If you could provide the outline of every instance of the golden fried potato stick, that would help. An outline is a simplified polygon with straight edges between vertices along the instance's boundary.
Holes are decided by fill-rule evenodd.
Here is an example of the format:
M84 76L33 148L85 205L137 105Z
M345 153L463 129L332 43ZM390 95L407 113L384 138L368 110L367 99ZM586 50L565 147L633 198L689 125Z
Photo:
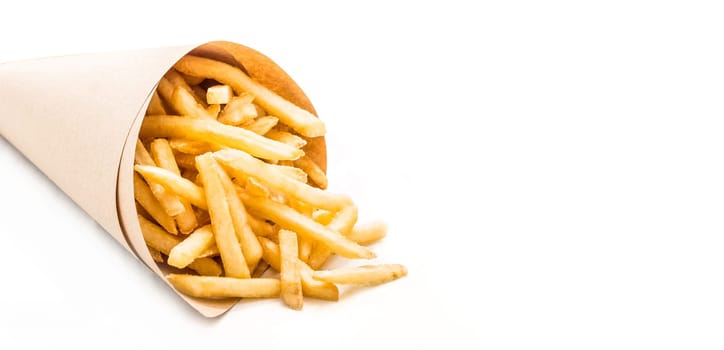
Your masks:
M187 116L204 119L215 119L216 116L209 111L200 103L198 101L192 92L181 87L175 87L169 101L169 102L178 113Z
M159 251L155 249L149 247L149 252L153 260L158 263L164 263L164 261L163 257Z
M242 128L230 126L211 120L177 117L179 116L146 116L141 129L141 138L158 137L183 138L194 140L205 141L242 150L259 158L277 160L293 160L302 156L304 152L279 142L271 140Z
M166 278L176 289L185 294L190 296L204 298L227 298L231 297L242 298L265 298L278 297L281 290L280 281L276 279L264 278L242 279L227 277L212 277L176 274L169 274Z
M208 104L228 104L233 96L233 92L231 88L227 85L216 85L210 87L207 89L205 97Z
M265 237L260 237L258 238L263 251L263 255L262 259L272 267L275 271L281 271L281 263L279 247L276 243L269 239Z
M363 224L356 225L353 229L347 236L351 240L363 245L367 245L375 242L380 240L386 236L387 232L387 226L384 222L380 221L374 221Z
M260 261L252 273L252 278L259 278L269 269L270 265L264 261Z
M205 79L206 78L200 77L195 77L179 73L180 76L184 79L187 84L193 88L194 87L202 83Z
M299 310L303 308L303 299L301 277L298 261L298 246L297 237L294 232L286 230L279 230L279 245L281 264L280 269L281 291L281 296L284 302L292 309Z
M331 251L347 258L374 258L375 254L370 250L355 243L338 233L297 212L290 207L267 198L255 197L245 193L238 193L247 210L252 212L255 216L270 220L287 229L292 230L313 241L319 241L323 245L329 247ZM176 194L187 199L194 205L200 208L207 208L206 198L203 189L192 182L173 173L157 167L136 166L135 170L143 176L154 180L166 187ZM347 224L350 220L340 218L340 224ZM356 221L356 207L347 210L353 212Z
M154 92L151 97L151 99L149 103L149 106L146 113L149 114L163 115L167 114L167 111L166 111L160 98L157 91L154 91Z
M214 260L210 258L200 258L195 260L190 264L189 263L188 268L196 272L202 276L219 276L223 273L220 265Z
M152 218L168 232L175 235L178 233L174 219L166 213L151 191L147 184L142 180L138 174L134 174L134 195L137 202L149 215Z
M225 149L214 153L214 157L218 160L235 176L245 177L249 176L261 182L265 185L273 189L286 194L301 202L303 202L315 207L332 211L336 211L342 208L353 205L352 201L348 196L327 192L292 179L284 174L276 167L268 164L244 152L231 149Z
M149 187L154 195L158 200L162 207L168 215L175 216L181 213L184 209L183 205L179 199L171 193L170 193L162 186L154 182L147 180ZM135 164L157 166L143 144L138 140L136 145L135 154Z
M218 175L217 169L218 165L211 154L208 153L197 157L197 167L200 174L204 188L205 196L217 246L219 250L226 275L227 277L250 278L250 272L235 232L227 198L225 192Z
M329 247L331 251L347 258L361 258L370 259L376 257L372 251L353 242L337 232L331 230L316 222L312 219L300 214L290 207L267 198L254 197L244 193L239 194L246 207L255 216L271 220L283 228L291 230L304 237L311 240L317 241L317 245L323 245Z
M254 178L250 177L244 178L244 188L250 195L260 197L270 197L271 191L264 185ZM241 178L240 174L235 174L240 180Z
M138 218L142 233L145 241L148 246L159 251L164 254L169 255L172 249L181 242L181 239L175 236L169 234L159 227L141 216L138 216ZM188 267L203 275L217 276L221 274L221 268L213 259L207 258L200 258L195 260Z
M219 116L218 120L224 124L237 125L253 120L258 116L257 111L252 102L253 100L253 96L243 92L240 96L231 98L230 102L226 105Z
M333 220L336 214L336 212L324 210L316 210L313 214L313 219L319 223L326 226L328 224Z
M313 277L313 271L305 262L298 261L300 269L303 295L318 299L336 301L339 299L339 292L337 287L332 283L316 280ZM264 251L264 259L274 270L281 271L281 263L279 246L270 240L263 237L259 239Z
M189 154L178 154L177 153L176 158L177 165L185 170L191 170L196 171L195 164L195 156L197 155ZM198 153L201 154L206 152L201 152L203 153Z
M266 116L262 117L259 117L253 120L240 125L240 127L248 130L260 135L264 135L272 129L279 122L278 118L271 116Z
M176 88L182 88L192 94L192 89L187 83L183 77L175 70L171 69L163 76L159 82L156 90L161 97L168 103L169 103L171 108L176 109L172 100L173 93ZM147 111L147 115L153 114ZM181 111L177 110L175 111L181 113Z
M282 173L291 178L304 184L308 183L307 182L307 174L302 170L298 168L291 166L272 164L268 164L278 170Z
M224 190L229 204L229 208L237 238L241 245L248 266L252 269L257 265L262 255L262 249L254 233L248 223L248 215L244 206L240 199L233 183L226 172L225 173L217 163L216 168L222 186Z
M407 275L407 270L404 266L396 264L385 264L383 265L372 265L344 268L322 271L316 271L312 274L315 279L333 283L363 285L370 286L385 283Z
M191 89L192 92L195 97L197 102L205 108L208 108L209 106L206 101L206 91L203 87L197 86L192 86Z
M324 172L312 159L307 156L303 156L293 162L294 166L299 168L308 174L309 178L318 186L323 189L326 189L328 186L328 180Z
M351 205L339 211L333 219L326 226L326 228L345 236L349 234L357 220L358 214L357 206ZM321 268L332 254L332 250L328 247L317 245L309 256L308 261L309 265L315 270Z
M263 220L255 218L247 213L247 219L248 223L252 230L257 236L268 237L277 236L277 231L274 226L268 223Z
M294 134L284 131L275 130L271 130L264 134L264 136L271 139L288 145L299 149L303 148L307 143L305 139Z
M170 146L174 151L188 155L199 155L204 153L216 151L218 148L208 142L188 140L186 139L171 139L168 141Z
M135 165L134 170L147 180L151 180L163 186L173 193L188 200L193 205L201 209L208 210L205 195L203 189L191 181L167 170L155 166Z
M339 301L339 290L335 284L324 281L320 281L313 278L314 271L303 262L298 262L303 266L300 270L303 294L305 296L318 299L332 301Z
M278 117L281 121L302 135L309 137L316 137L325 135L325 125L311 113L286 100L267 88L256 82L239 69L224 63L215 60L187 55L177 62L175 66L180 72L193 76L210 78L232 87L237 94L247 92L255 96L255 102L273 115Z
M177 268L182 269L190 264L199 257L203 252L211 247L214 242L214 235L210 225L206 225L196 230L178 244L171 249L168 258L168 264Z
M178 167L172 150L167 140L162 138L158 138L151 142L150 147L152 156L156 164L161 168L171 171L180 176L180 171ZM198 225L198 223L194 212L189 202L184 199L180 199L184 207L184 211L175 216L176 223L181 233L187 234L193 231Z

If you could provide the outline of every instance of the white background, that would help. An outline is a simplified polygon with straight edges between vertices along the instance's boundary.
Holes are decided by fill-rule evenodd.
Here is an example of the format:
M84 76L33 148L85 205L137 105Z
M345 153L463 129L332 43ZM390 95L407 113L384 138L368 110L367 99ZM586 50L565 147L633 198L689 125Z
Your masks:
M724 12L717 1L591 1L409 2L366 2L340 4L317 2L175 1L165 4L136 1L105 3L19 1L0 10L0 61L55 55L197 43L221 38L250 45L276 60L303 87L327 123L332 189L352 194L360 205L362 220L384 218L391 224L390 236L375 247L380 261L406 263L409 277L378 288L345 291L339 303L307 302L302 313L287 309L277 300L242 302L223 317L211 320L199 317L5 141L0 139L0 348L202 348L300 348L374 349L378 348L451 349L721 349L724 345L724 167L721 159L724 148Z

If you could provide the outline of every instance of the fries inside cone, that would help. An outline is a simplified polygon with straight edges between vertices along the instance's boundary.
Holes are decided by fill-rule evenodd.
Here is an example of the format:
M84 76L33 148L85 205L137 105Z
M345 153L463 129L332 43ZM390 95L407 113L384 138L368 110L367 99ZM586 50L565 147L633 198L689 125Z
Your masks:
M366 246L383 238L388 231L384 222L357 223L358 209L350 196L327 191L326 155L320 142L326 131L324 123L311 112L276 93L278 86L270 86L270 76L259 77L244 69L243 62L235 66L228 60L203 57L192 52L181 59L161 80L152 96L136 143L134 185L139 218L144 239L155 261L168 266L167 280L180 292L193 297L214 299L225 298L279 298L292 309L302 309L304 297L335 301L339 299L339 284L375 285L391 281L407 274L406 268L400 265L368 265L328 270L322 270L332 255L353 259L371 259L376 255Z

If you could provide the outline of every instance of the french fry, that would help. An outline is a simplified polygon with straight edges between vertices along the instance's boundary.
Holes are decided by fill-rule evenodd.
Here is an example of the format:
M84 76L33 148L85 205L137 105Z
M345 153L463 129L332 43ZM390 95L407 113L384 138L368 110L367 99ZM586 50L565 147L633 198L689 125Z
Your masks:
M283 228L293 231L300 235L309 239L317 241L323 245L327 246L335 253L348 258L361 258L370 259L376 257L372 251L353 242L340 234L325 227L311 219L297 212L288 206L278 203L266 198L254 197L244 193L240 193L240 196L247 209L254 215L271 220Z
M264 135L274 127L278 122L278 118L271 116L266 116L262 117L259 117L253 120L240 125L243 128L253 132L260 135Z
M269 269L270 265L264 261L259 261L259 262L252 273L252 278L258 278L260 277Z
M351 232L347 237L352 240L362 245L368 245L380 240L386 236L387 232L387 226L384 222L380 221L373 221L371 222L355 226Z
M279 297L281 288L279 280L266 278L242 279L226 277L213 277L173 274L171 274L165 277L176 289L185 294L190 296L204 298L264 298Z
M205 108L208 108L209 105L206 102L206 90L203 88L199 86L192 86L191 88L191 92L192 92L196 100L199 104Z
M244 152L230 149L226 149L214 153L214 157L218 160L235 176L250 176L258 180L277 191L288 194L297 200L301 202L307 203L315 207L335 211L348 206L353 205L351 199L347 196L330 193L294 180L282 173L279 169L260 160Z
M288 145L299 149L303 148L308 142L303 138L293 134L286 131L271 130L263 135L268 138Z
M253 196L264 197L270 197L271 193L269 189L257 180L251 177L247 177L245 180L245 185L244 187L247 192L248 193Z
M262 249L254 233L250 227L247 219L248 215L243 204L239 198L234 185L228 175L217 164L216 169L227 199L234 228L248 266L253 269L257 264L261 258L262 254Z
M309 157L305 156L294 161L294 165L302 170L307 173L310 179L318 186L322 189L326 189L328 186L328 180L323 170L313 161Z
M146 180L150 189L154 195L158 200L162 207L169 216L176 216L184 210L183 203L171 193L170 193L162 186L152 181ZM138 140L136 145L135 154L135 163L143 165L157 166L143 144Z
M384 265L371 265L345 268L341 268L333 270L321 271L316 271L312 274L315 279L333 283L361 285L370 286L385 283L407 275L407 270L404 266L396 264L386 264Z
M313 278L314 271L303 262L298 262L303 266L300 270L303 294L304 296L323 300L334 301L339 301L339 291L336 285L332 283L324 281L320 281Z
M205 79L206 78L200 77L195 77L183 74L180 74L188 85L192 87L196 86L202 83Z
M204 109L211 118L212 119L217 119L221 110L221 105L215 104L211 105Z
M279 247L276 243L269 239L265 237L258 237L259 241L262 248L263 254L262 259L272 267L275 271L281 271L281 263Z
M175 160L173 152L167 140L160 138L152 141L150 147L152 157L159 167L175 173L175 174L180 175L180 171ZM175 216L176 223L181 233L187 234L193 231L198 225L195 214L189 202L184 199L180 199L184 207L184 211Z
M357 206L351 205L339 211L333 219L325 226L329 229L335 232L339 232L340 234L345 236L349 234L357 220L358 214ZM309 256L308 262L311 267L316 270L323 266L333 252L329 247L317 245Z
M218 263L214 260L210 258L201 258L194 260L190 265L189 263L188 268L196 272L202 276L220 276L223 272L221 268Z
M177 112L183 115L195 118L208 119L215 119L215 115L210 114L203 105L199 103L193 93L181 87L176 87L171 96L170 103Z
M333 220L336 214L336 212L329 211L325 210L316 210L313 214L313 219L319 223L326 226L328 224Z
M201 255L201 253L210 248L214 241L214 237L212 229L210 225L206 225L196 230L178 244L173 247L169 253L168 262L169 265L182 269L190 264Z
M298 261L298 246L297 237L294 232L286 230L279 230L279 243L281 263L280 277L281 283L281 296L284 302L292 309L299 310L303 308L303 300L301 278Z
M225 124L234 125L238 125L252 120L258 116L256 109L252 103L254 96L244 93L237 97L233 97L223 110L219 116L219 121Z
M181 239L175 236L169 234L159 227L141 216L138 216L138 218L142 233L145 241L148 246L159 251L164 254L169 255L172 249L181 242ZM213 275L217 276L221 274L221 269L213 259L207 258L198 258L188 267L201 274L208 275Z
M209 104L228 104L233 96L233 92L231 88L227 85L216 85L209 87L206 91L206 102Z
M199 141L195 141L183 139L172 139L168 141L170 146L174 151L189 155L198 155L209 152L216 151L217 147L207 142Z
M242 128L225 125L212 120L185 118L173 116L147 116L144 120L141 130L141 137L159 137L186 138L194 140L207 141L242 150L257 157L265 159L288 160L294 160L304 155L302 151L281 143L268 139Z
M164 263L164 261L163 257L159 251L155 249L149 247L149 252L153 260L158 263Z
M217 246L219 250L226 275L227 277L250 278L250 272L245 259L240 245L235 233L231 215L229 210L229 206L225 192L220 180L216 169L217 165L215 160L211 154L208 153L197 157L197 167L202 179L205 191L205 196Z
M257 236L268 237L276 236L277 232L274 227L274 226L268 223L263 220L258 219L252 216L247 213L248 217L247 218L248 223L252 230Z
M310 297L324 300L337 301L339 298L339 292L337 287L332 283L316 280L313 277L313 271L308 265L303 262L299 261L299 265L301 277L303 295ZM270 240L260 236L260 242L262 245L264 253L263 259L275 270L280 271L281 267L280 251L278 245Z
M239 69L224 63L210 59L192 56L186 56L176 63L175 68L187 75L210 78L232 87L237 94L247 92L255 96L255 101L268 112L280 118L282 122L301 134L308 137L317 137L325 134L325 125L311 113L286 100L267 88L257 83Z
M190 169L195 171L195 155L191 154L178 154L176 157L176 161L178 166L183 169L188 170ZM206 152L201 152L204 153Z
M134 168L142 177L160 184L177 195L186 199L192 204L197 207L205 210L208 209L205 196L203 189L191 181L167 170L154 166L136 165Z
M168 232L175 235L178 233L174 219L166 213L157 200L146 183L136 174L134 174L134 194L137 202L148 214L152 218Z
M292 166L269 164L270 165L282 173L290 178L305 184L307 183L307 174L302 170L298 168Z
M154 91L154 92L151 97L147 111L152 114L163 115L167 114L167 111L166 111L160 98L157 91Z

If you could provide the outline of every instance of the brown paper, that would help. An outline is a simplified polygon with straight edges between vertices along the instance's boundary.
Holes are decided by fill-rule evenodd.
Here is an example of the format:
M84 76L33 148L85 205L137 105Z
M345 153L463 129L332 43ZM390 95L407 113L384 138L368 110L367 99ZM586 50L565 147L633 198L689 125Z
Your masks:
M267 57L249 48L231 42L212 42L198 46L188 46L150 49L111 53L55 57L0 64L0 134L8 140L53 181L122 245L163 278L164 273L152 259L145 245L136 216L132 183L134 147L150 97L158 81L175 62L187 53L219 59L243 68L255 79L282 96L315 114L314 108L302 91L286 73ZM178 294L204 316L215 317L230 309L237 300L203 300ZM326 169L326 152L324 138L311 139L305 151Z

